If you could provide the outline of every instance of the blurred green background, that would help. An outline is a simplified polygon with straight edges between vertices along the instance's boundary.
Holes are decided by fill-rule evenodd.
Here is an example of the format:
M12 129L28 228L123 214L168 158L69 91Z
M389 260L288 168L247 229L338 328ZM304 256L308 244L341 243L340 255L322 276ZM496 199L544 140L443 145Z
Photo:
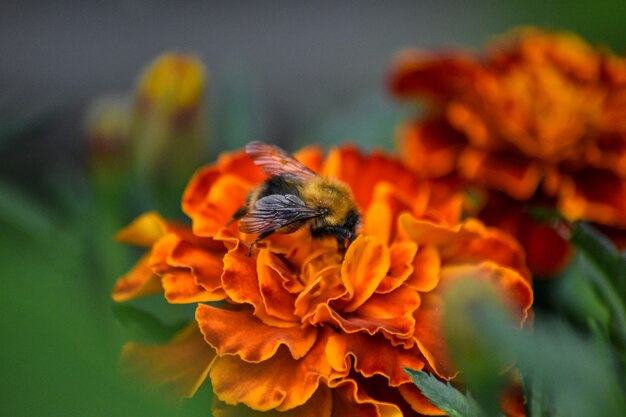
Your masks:
M218 153L256 139L277 143L291 150L310 143L328 145L351 140L365 148L382 147L393 149L393 128L407 110L392 102L385 90L385 75L392 55L407 45L429 48L476 47L516 25L537 25L576 31L592 43L607 45L620 53L626 48L626 6L622 1L574 2L424 2L402 1L378 2L227 2L118 0L107 2L4 1L0 7L0 179L0 414L8 416L129 416L210 415L210 393L206 385L194 400L179 406L144 390L118 374L117 357L124 340L164 341L191 316L193 309L165 305L154 298L115 307L109 297L114 281L132 265L139 253L112 240L116 231L146 209L158 209L170 217L180 217L178 206L185 179L200 163L213 160ZM159 120L170 113L143 113L136 81L148 64L165 51L192 53L204 63L207 73L201 101L193 118ZM130 150L108 153L93 145L98 117L114 112L107 133L116 140L143 135L151 139L155 130L173 142L171 149L189 147L192 140L199 140L197 159L173 168L166 188L158 186L164 180L138 172ZM550 300L539 300L547 310L566 311L580 293L574 286L549 285ZM589 314L602 323L608 314L594 298L583 296L582 322ZM103 110L93 106L102 97L113 97Z

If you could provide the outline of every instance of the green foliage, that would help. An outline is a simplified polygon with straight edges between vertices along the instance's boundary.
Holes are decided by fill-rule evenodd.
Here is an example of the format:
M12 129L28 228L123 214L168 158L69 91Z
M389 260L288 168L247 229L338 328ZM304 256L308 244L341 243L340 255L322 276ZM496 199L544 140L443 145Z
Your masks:
M570 268L558 278L563 284L558 289L568 288L570 299L555 305L559 314L538 312L531 330L522 331L514 324L497 298L488 290L471 281L461 283L450 291L446 299L446 329L452 356L469 391L476 394L492 389L491 395L475 395L478 405L488 416L499 406L498 387L493 385L497 380L503 390L503 358L516 358L516 366L521 373L528 415L532 417L584 416L597 415L617 416L626 409L626 388L624 384L624 351L622 343L624 296L615 290L616 279L624 272L623 257L600 233L583 224L576 224L572 239L579 250ZM440 388L425 387L424 394L438 405L445 390L442 384L430 384ZM573 289L588 293L575 295ZM415 383L422 389L423 380ZM573 324L568 323L567 318L574 319Z
M405 372L412 378L415 384L421 391L425 395L426 395L433 404L445 412L451 417L481 417L484 415L481 411L476 402L471 396L465 395L448 383L444 383L428 373L421 371L405 368Z

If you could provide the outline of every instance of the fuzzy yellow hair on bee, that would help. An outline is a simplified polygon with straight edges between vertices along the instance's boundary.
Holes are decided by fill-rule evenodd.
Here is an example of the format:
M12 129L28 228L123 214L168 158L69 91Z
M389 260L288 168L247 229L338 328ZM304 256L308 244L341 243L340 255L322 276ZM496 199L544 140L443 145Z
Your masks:
M339 180L319 176L280 148L256 141L246 145L246 151L256 165L260 166L268 178L248 194L245 204L234 213L231 222L241 219L239 226L241 232L259 234L250 246L249 255L257 242L274 233L291 233L307 226L314 238L318 238L331 236L336 238L341 251L355 238L356 229L361 218L349 188Z

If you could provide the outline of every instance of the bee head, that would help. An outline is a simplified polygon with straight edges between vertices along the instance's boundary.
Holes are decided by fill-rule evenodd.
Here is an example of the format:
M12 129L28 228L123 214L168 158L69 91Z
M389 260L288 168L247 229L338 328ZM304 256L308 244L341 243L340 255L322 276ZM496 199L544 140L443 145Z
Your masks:
M342 227L346 229L350 232L350 236L347 238L351 241L355 239L356 235L355 233L361 219L361 217L358 212L354 210L350 210L348 214Z

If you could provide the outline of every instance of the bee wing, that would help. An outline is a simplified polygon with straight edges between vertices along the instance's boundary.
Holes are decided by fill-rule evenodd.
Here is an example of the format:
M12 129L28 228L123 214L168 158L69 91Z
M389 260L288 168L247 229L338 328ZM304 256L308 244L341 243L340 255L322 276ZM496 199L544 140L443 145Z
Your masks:
M255 141L246 144L246 152L253 160L256 165L260 166L266 175L271 176L290 174L302 179L309 179L318 176L303 164L294 158L286 152L278 147L261 142Z
M308 207L298 196L291 194L273 194L259 199L251 210L242 219L239 226L240 231L247 233L258 233L271 232L296 222L323 215L320 209L312 207Z

